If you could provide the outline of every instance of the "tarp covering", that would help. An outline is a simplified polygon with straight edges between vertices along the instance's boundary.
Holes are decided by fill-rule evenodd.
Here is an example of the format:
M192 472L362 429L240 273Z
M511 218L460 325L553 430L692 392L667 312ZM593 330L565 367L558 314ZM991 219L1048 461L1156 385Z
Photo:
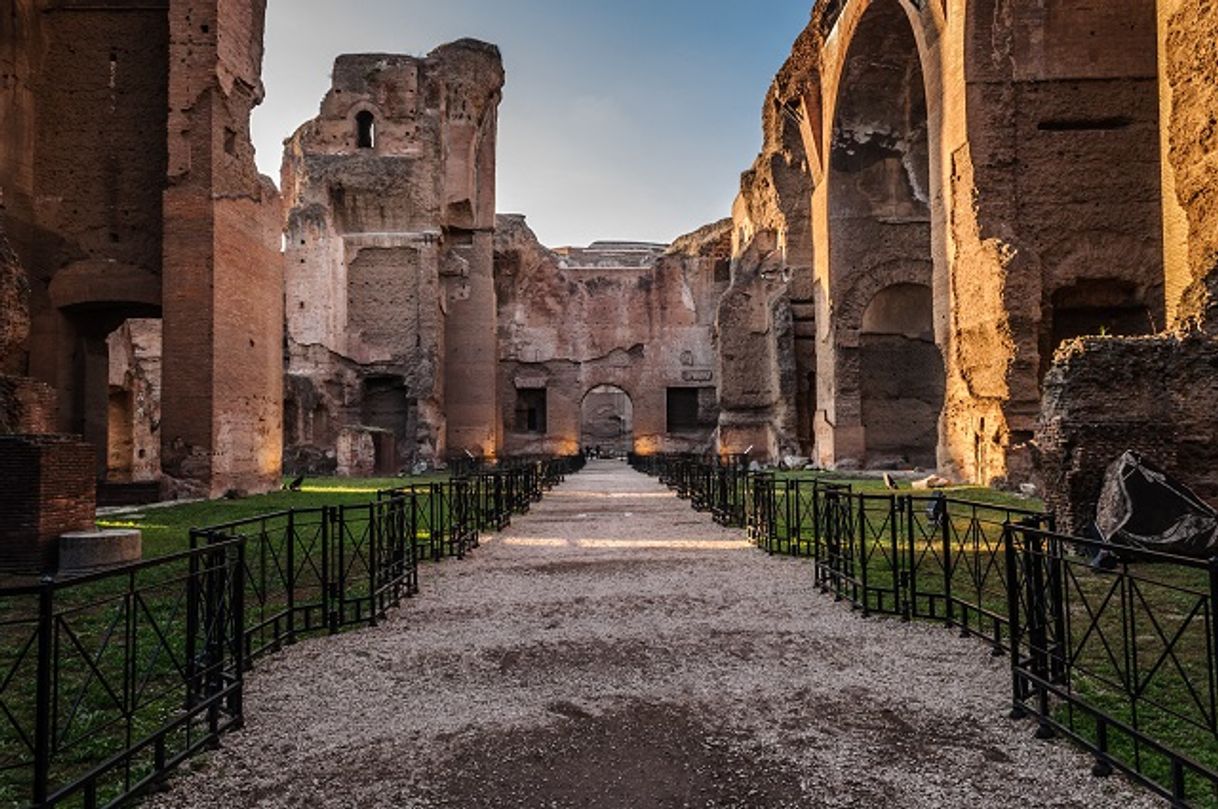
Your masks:
M1096 526L1104 539L1113 544L1127 545L1194 558L1208 558L1218 553L1218 513L1187 487L1131 450L1125 453L1109 467L1097 508Z

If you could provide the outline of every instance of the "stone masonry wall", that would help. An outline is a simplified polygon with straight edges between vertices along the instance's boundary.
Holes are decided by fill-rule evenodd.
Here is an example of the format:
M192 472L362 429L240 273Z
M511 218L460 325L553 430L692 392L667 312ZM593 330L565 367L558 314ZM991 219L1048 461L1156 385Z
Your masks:
M717 413L714 319L717 303L728 281L730 223L719 222L668 246L601 242L586 248L547 249L540 244L521 216L499 216L495 248L500 354L498 381L506 454L572 453L580 448L582 405L590 392L605 385L620 389L631 399L634 451L712 451ZM692 389L697 400L696 426L673 432L668 429L668 389ZM543 391L546 403L546 430L533 432L517 429L517 402L530 391Z
M1049 507L1056 513L1060 530L1081 532L1095 517L1095 511L1106 470L1125 451L1134 450L1173 473L1214 503L1218 496L1218 421L1214 415L1214 403L1218 401L1218 342L1199 332L1139 338L1081 338L1060 350L1045 383L1044 410L1037 434L1039 466Z
M1214 315L1214 291L1218 286L1218 241L1214 226L1218 219L1218 154L1214 112L1218 107L1218 77L1214 58L1218 21L1196 4L1162 0L1158 3L1163 147L1163 192L1167 309L1174 315L1174 329L1154 337L1135 340L1089 339L1071 344L1058 353L1045 382L1045 395L1036 437L1039 465L1048 502L1058 513L1061 527L1078 531L1093 519L1105 469L1127 449L1138 450L1213 502L1218 501L1218 421L1213 414L1218 398L1218 346Z
M438 48L425 58L385 54L347 54L336 59L331 88L317 118L303 125L286 144L282 180L286 201L286 283L288 350L285 461L293 472L345 470L356 474L393 473L419 462L438 463L451 451L494 455L498 448L498 413L493 392L495 331L490 238L494 223L494 158L497 106L504 77L498 50L484 43L464 40Z

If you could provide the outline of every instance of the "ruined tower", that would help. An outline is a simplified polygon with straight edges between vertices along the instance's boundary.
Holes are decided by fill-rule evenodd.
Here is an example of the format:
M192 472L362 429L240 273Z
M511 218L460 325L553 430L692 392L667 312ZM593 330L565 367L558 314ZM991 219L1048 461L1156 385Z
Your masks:
M332 87L317 118L303 125L286 143L282 180L286 206L286 286L288 347L286 431L290 465L302 471L337 470L343 473L392 473L419 461L436 462L453 453L494 456L499 448L493 248L497 114L505 73L496 47L470 39L439 47L425 58L383 54L344 55L335 62Z

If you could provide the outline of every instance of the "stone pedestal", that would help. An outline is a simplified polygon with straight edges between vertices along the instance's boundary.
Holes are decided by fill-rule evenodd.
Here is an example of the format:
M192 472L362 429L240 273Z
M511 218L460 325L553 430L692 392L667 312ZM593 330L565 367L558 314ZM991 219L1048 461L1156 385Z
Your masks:
M142 533L137 529L113 529L69 532L60 536L58 544L58 571L60 576L82 575L112 567L137 562L142 558Z

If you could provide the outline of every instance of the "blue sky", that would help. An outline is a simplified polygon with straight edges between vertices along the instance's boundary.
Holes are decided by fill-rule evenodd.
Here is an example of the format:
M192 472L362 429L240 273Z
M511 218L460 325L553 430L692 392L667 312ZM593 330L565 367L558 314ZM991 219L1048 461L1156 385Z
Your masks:
M811 0L398 0L270 0L264 73L268 99L254 112L253 131L261 171L278 179L283 139L318 111L335 55L346 52L395 52L422 55L441 43L468 36L496 43L502 50L508 77L500 116L498 211L527 214L530 225L548 245L585 244L598 238L665 241L729 214L741 172L750 165L760 147L760 111L768 85L810 16Z

